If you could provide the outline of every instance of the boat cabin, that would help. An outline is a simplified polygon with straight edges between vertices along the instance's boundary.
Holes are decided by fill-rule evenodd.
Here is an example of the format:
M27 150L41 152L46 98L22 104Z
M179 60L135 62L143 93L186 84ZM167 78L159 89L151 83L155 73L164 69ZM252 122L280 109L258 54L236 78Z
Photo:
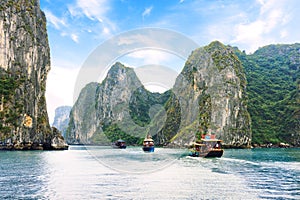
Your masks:
M124 140L120 139L116 141L113 146L116 148L126 149L124 148L126 148L126 144Z
M198 139L194 144L193 142L193 147L190 153L190 156L197 157L221 157L223 154L223 150L221 144L222 140L216 139L215 139L214 135L213 137L209 136L210 137L204 136L206 137L202 137L199 141Z
M150 135L146 135L148 136L143 140L143 151L148 152L154 152L154 141Z

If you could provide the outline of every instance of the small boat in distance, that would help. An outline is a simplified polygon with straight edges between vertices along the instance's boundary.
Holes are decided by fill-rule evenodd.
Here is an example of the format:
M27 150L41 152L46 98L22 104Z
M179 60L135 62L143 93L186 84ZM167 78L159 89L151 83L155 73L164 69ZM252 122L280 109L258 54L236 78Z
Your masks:
M202 157L207 158L216 157L220 157L222 156L224 151L221 147L221 144L222 140L217 139L216 140L215 135L202 135L202 137L201 139L194 142L193 146L190 152L189 156L196 157Z
M144 152L154 152L154 142L151 136L151 135L148 134L146 138L144 139L143 144L143 148L142 148Z
M112 144L113 148L117 148L124 149L126 148L126 144L124 140L120 139L118 140L114 143Z

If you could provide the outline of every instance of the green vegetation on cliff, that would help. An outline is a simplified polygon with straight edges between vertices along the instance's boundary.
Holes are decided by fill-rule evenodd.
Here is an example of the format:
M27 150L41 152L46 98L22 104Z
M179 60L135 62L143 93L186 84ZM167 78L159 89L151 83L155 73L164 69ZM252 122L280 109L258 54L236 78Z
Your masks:
M239 51L235 51L244 66L248 83L247 88L249 99L248 109L251 116L252 121L253 143L263 144L264 143L269 143L288 142L294 144L299 144L300 127L300 100L299 96L300 74L300 44L295 44L291 45L270 45L259 49L254 54L248 55Z
M288 45L270 45L259 49L254 54L248 55L234 48L216 41L203 48L195 49L186 62L183 70L177 79L173 88L164 94L152 93L144 89L133 71L119 63L112 67L106 79L91 92L86 93L78 109L85 112L72 112L77 121L70 120L73 130L73 139L78 136L81 141L89 137L91 143L103 144L104 140L108 142L112 142L120 138L126 140L129 145L140 144L142 137L154 127L160 128L151 132L156 144L165 145L183 146L188 144L203 133L211 133L222 139L228 147L248 147L252 144L260 144L285 142L297 145L300 143L300 69L300 44ZM154 117L149 111L156 103L165 108L166 119L163 119L162 111L156 112ZM88 123L87 127L82 123ZM128 120L127 111L130 116Z
M140 138L132 136L127 133L126 133L115 124L111 124L111 125L103 127L103 129L105 136L110 140L108 141L114 142L118 140L118 139L122 139L125 140L127 145L131 145L140 144L141 146L143 139L144 138Z
M23 108L22 104L21 104L20 100L16 99L15 96L15 90L20 87L20 85L24 82L24 78L19 78L15 75L0 68L0 141L2 141L8 138L12 137L10 134L15 127L20 126L20 118L19 113L21 113Z
M158 104L160 105L164 105L166 101L170 98L170 91L168 91L162 94L158 93L152 93L142 88L138 89L137 89L132 93L129 104L129 112L131 117L136 124L143 127L150 124L151 120L151 119L148 113L151 107L152 106Z
M1 48L0 55L1 60L0 69L0 141L9 144L5 145L1 149L13 149L17 150L28 149L57 149L61 144L62 139L56 131L52 130L49 124L46 106L45 92L47 75L50 69L50 52L46 27L46 18L44 14L40 9L40 5L38 0L1 0L0 5L0 33L1 37L0 44Z

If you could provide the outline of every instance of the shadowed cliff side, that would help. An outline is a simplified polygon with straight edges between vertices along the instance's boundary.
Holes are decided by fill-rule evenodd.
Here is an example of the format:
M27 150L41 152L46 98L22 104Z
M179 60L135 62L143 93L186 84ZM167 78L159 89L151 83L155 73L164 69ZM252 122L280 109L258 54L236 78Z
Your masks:
M247 91L249 98L248 108L252 121L252 126L253 138L252 142L254 146L277 146L281 143L288 143L294 146L300 146L300 46L299 42L294 44L286 44L268 45L260 48L252 54L248 55L244 52L239 51L237 47L235 52L243 64L247 78Z

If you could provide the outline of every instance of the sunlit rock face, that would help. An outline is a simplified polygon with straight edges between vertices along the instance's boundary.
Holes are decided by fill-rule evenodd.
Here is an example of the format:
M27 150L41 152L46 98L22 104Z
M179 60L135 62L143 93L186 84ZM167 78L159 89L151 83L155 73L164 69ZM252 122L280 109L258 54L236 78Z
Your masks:
M132 68L127 67L117 61L109 70L105 79L100 83L89 83L81 90L80 94L73 107L70 114L70 120L67 132L67 141L71 144L96 144L107 145L120 137L127 139L126 143L135 145L138 140L142 139L149 133L153 135L157 133L160 126L157 125L164 119L159 114L164 104L169 97L168 92L164 94L152 93L146 90Z
M180 126L171 139L171 145L185 146L189 144L202 134L214 134L218 138L223 140L224 145L232 147L249 147L251 144L251 138L250 117L247 109L246 98L246 80L241 63L231 49L218 42L213 42L204 48L200 48L192 52L186 63L182 72L178 77L174 86L173 90L176 95L170 109L176 110L181 114L175 120L177 124L180 122ZM161 135L165 135L169 127L162 130Z
M46 107L45 92L47 75L50 69L50 52L46 27L46 19L44 14L40 9L39 0L22 0L16 1L6 0L2 0L0 4L0 74L1 78L0 109L1 124L0 125L0 140L5 143L18 144L21 148L23 144L44 145L45 148L51 148L51 142L53 134L49 124Z
M102 129L115 124L124 131L135 136L141 137L150 132L157 145L180 146L187 146L198 137L202 134L214 134L218 138L222 139L224 144L231 147L250 147L251 139L250 117L247 110L246 98L246 80L241 63L231 49L218 42L214 42L207 46L193 51L187 61L182 72L178 77L173 88L165 94L155 94L145 90L141 83L138 79L133 70L119 63L114 64L109 71L102 83L90 83L82 90L71 112L68 132L68 141L71 143L80 143L87 144L92 142L92 138L98 134L98 138L105 139L107 135L104 135ZM153 114L154 118L148 121L141 121L149 111L150 107L155 104L160 104L163 109ZM143 123L143 127L138 125Z

